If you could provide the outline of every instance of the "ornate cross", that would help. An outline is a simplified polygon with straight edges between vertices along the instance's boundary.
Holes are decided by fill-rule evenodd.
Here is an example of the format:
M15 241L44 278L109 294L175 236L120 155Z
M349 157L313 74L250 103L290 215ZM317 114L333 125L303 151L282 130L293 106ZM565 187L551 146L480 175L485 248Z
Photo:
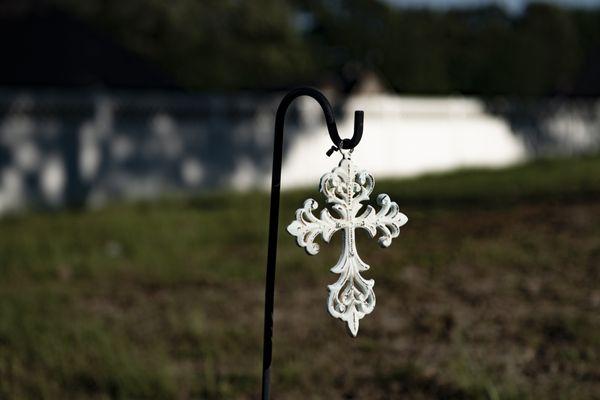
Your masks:
M319 219L312 212L318 208L317 201L308 198L302 207L296 211L296 219L287 228L288 232L296 237L298 245L305 248L308 254L315 255L319 252L319 245L313 241L320 235L328 243L335 232L343 229L344 237L341 255L336 265L330 271L341 275L335 284L329 285L328 310L331 315L346 322L351 335L356 337L359 327L359 320L373 311L376 301L373 289L374 280L363 278L359 272L368 270L369 266L358 255L355 242L355 228L361 228L367 230L372 238L380 231L379 245L387 248L393 239L399 235L401 226L409 220L405 215L399 212L398 205L385 194L380 194L377 198L377 204L382 207L377 213L372 206L361 204L367 201L374 187L374 179L367 171L357 169L350 159L351 152L342 151L343 157L338 167L321 177L320 190L337 216L333 216L327 208L322 209Z

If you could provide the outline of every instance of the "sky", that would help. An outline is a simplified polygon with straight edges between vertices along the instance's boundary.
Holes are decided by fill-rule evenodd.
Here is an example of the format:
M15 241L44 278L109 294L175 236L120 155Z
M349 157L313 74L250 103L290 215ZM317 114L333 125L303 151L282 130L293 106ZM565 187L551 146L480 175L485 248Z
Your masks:
M522 12L530 1L528 0L384 0L390 4L402 7L409 7L422 8L429 7L439 9L445 9L457 7L471 7L488 5L492 4L496 4L512 13L518 13ZM544 2L557 4L568 7L587 8L600 8L600 0L545 0Z

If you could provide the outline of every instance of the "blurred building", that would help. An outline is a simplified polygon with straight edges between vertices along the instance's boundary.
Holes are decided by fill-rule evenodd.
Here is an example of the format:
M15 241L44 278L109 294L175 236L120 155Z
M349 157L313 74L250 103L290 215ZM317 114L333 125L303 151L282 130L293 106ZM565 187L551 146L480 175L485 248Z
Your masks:
M274 112L282 94L260 95L193 95L158 92L100 92L85 94L69 91L31 91L0 90L0 210L4 211L30 204L58 206L65 204L102 203L109 199L152 197L183 190L238 189L263 188L268 186L270 174ZM352 132L354 109L365 110L365 127L363 140L353 156L358 163L380 177L408 176L465 167L494 167L514 164L533 157L578 154L595 151L600 147L600 102L543 102L530 105L511 103L489 103L473 98L421 98L382 94L367 94L338 99L338 128L343 136ZM337 154L328 159L324 154L331 144L324 125L320 108L310 99L301 99L287 117L283 180L284 187L311 185L337 162Z

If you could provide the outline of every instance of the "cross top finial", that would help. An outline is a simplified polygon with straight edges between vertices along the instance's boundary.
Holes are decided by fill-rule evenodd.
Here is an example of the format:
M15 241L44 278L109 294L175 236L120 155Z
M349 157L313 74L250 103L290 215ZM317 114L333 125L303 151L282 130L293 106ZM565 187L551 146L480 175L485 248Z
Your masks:
M337 281L329 286L328 309L331 315L346 322L351 335L356 337L359 327L359 320L374 310L376 300L373 288L375 280L363 278L360 273L370 268L358 255L355 240L355 228L367 229L371 237L375 237L379 231L380 236L378 241L381 247L388 247L393 239L399 235L400 229L409 219L399 211L398 205L385 194L380 194L376 201L381 208L377 213L370 204L365 207L362 203L368 200L374 186L374 179L366 170L357 170L350 158L352 150L340 150L343 157L338 167L322 176L320 182L320 190L337 215L333 216L327 208L322 209L319 219L312 212L318 208L317 202L310 198L305 201L303 207L296 211L296 218L287 228L288 232L296 237L297 244L305 248L308 254L315 255L319 252L319 245L313 241L321 234L325 242L329 242L334 233L342 229L344 233L343 248L338 262L330 270L340 275Z

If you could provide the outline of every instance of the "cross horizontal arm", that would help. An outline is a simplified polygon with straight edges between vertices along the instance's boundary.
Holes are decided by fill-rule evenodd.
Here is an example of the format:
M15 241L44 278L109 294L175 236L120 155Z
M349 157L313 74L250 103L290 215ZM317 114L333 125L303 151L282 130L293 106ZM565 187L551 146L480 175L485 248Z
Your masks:
M406 224L408 220L407 216L399 211L398 203L392 201L387 194L380 194L377 198L377 204L382 207L377 213L373 207L368 206L364 213L355 220L355 227L364 229L368 231L371 237L375 237L378 230L381 235L378 242L381 247L389 247L392 240L398 236L400 232L400 227Z

